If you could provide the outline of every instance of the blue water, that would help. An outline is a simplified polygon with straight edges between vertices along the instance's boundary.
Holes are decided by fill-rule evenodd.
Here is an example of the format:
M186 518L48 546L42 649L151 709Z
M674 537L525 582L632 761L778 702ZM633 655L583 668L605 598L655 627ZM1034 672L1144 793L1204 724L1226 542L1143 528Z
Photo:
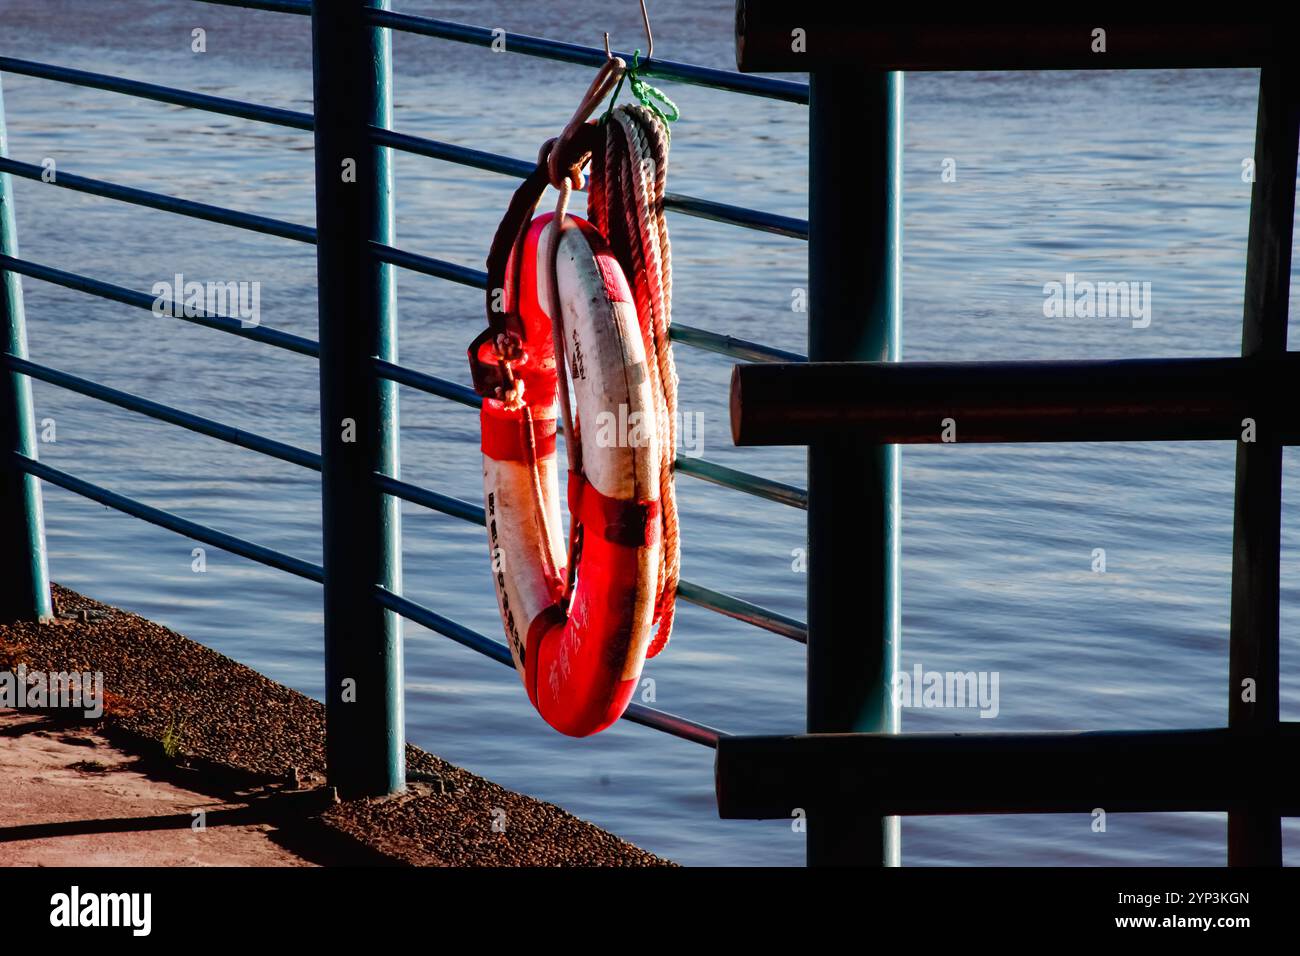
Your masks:
M913 360L1229 355L1238 352L1249 195L1240 164L1252 151L1257 74L1247 71L910 75L906 79L904 357ZM908 709L904 730L1212 727L1225 723L1233 449L1228 443L907 447L903 452L903 667L999 672L1000 714L988 721L970 709ZM712 797L712 751L627 724L582 742L557 736L538 719L511 671L410 623L406 625L408 736L416 743L503 784L555 802L648 848L687 864L800 864L804 839L785 822L719 822ZM4 88L14 158L303 223L313 222L311 135L8 74ZM320 588L211 549L203 575L190 571L194 543L49 486L45 492L52 572L57 581L153 618L318 698L322 692ZM316 370L307 358L26 280L31 355L54 367L316 450ZM305 19L171 0L3 0L0 52L300 110L310 110L309 25ZM55 420L56 441L40 446L42 460L147 502L307 559L320 560L318 482L314 474L35 383L37 418ZM315 337L314 249L16 180L23 256L142 290L181 271L191 278L260 281L263 324ZM397 129L526 159L565 122L589 80L591 70L402 34L394 39ZM905 864L1218 864L1224 860L1225 818L1218 814L1113 815L1099 834L1087 815L905 819ZM649 665L659 707L735 733L788 732L803 728L803 648L771 634L683 604L670 650ZM665 83L685 115L674 131L670 180L673 191L806 216L806 108ZM790 307L806 280L805 244L672 215L676 317L682 322L802 351L807 317ZM679 482L687 578L802 618L806 578L791 567L803 539L803 513L684 477ZM402 154L396 160L400 246L479 269L514 180ZM481 632L500 638L481 529L408 505L404 514L406 592ZM398 283L403 363L466 382L464 346L483 323L479 291L403 272ZM403 477L473 501L481 495L475 412L403 389ZM607 28L620 48L638 42L637 5L482 2L408 2L400 9L595 45ZM728 359L680 347L683 410L702 413L707 458L802 485L806 458L799 449L733 449L727 420ZM730 1L657 0L652 4L659 55L728 69L733 65ZM1044 318L1043 285L1070 272L1082 278L1152 283L1152 321ZM1283 547L1283 716L1300 717L1295 453L1287 452ZM207 30L207 53L190 52L192 28ZM1107 573L1092 572L1095 548L1106 549ZM956 160L956 182L941 181L944 158ZM1286 831L1293 860L1300 830Z

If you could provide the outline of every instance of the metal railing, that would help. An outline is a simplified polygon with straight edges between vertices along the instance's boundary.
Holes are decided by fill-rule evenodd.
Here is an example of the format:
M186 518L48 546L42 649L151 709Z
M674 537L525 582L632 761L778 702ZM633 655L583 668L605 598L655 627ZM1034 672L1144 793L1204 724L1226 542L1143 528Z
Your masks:
M476 408L482 399L465 385L398 364L383 346L343 351L333 343L384 335L395 318L390 296L393 267L483 289L485 272L394 247L382 229L392 216L377 188L354 188L349 196L322 199L321 163L340 144L378 179L385 174L389 149L520 178L532 171L528 162L389 129L388 31L399 30L454 42L491 44L492 30L388 11L386 0L364 0L314 5L308 0L200 0L223 5L315 17L315 115L2 55L0 71L79 86L315 133L317 154L317 228L60 171L52 186L319 247L320 276L332 275L339 297L321 293L320 341L210 312L168 312L180 319L321 361L322 454L316 453L42 365L28 357L19 276L152 311L156 296L18 256L9 176L42 181L42 167L7 156L2 97L0 104L0 318L7 333L0 412L4 432L0 478L5 484L0 526L23 571L0 583L0 617L42 618L51 614L38 478L165 529L326 586L327 742L331 781L347 794L392 792L403 785L400 672L397 614L511 667L509 648L402 595L395 586L401 532L384 518L398 499L470 522L484 524L482 506L400 480L397 462L373 448L341 450L326 424L329 396L372 406L357 419L357 433L392 439L397 416L372 407L396 384ZM324 562L318 565L134 500L37 460L32 432L31 378L323 474ZM642 65L645 74L751 95L806 104L807 86L655 59ZM678 595L693 604L797 641L808 639L805 623L728 594L683 580ZM665 203L675 213L806 240L807 221L672 193ZM680 457L677 472L791 507L807 508L806 490L709 461ZM677 343L749 361L800 361L802 355L679 324L671 330ZM722 731L649 707L633 703L624 719L706 746L716 746ZM604 50L509 33L505 45L510 52L566 62L599 65ZM341 673L364 675L385 688L378 711L366 713L362 703L336 707L329 695ZM382 672L367 672L355 651L359 633L384 643ZM383 68L370 83L368 70L348 71L348 62L376 50ZM363 299L359 318L330 313L328 302ZM361 237L360 255L352 255L364 218L381 220L381 232ZM360 514L367 527L345 527L344 510ZM343 627L354 634L351 648L337 637ZM344 572L340 555L345 550L353 572Z

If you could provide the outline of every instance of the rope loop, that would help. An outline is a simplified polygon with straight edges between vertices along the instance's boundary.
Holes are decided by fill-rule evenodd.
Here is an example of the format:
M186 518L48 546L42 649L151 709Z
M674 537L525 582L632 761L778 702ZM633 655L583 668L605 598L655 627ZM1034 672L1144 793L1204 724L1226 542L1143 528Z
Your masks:
M664 125L665 136L670 137L669 123L679 120L681 115L678 107L663 91L642 79L640 72L639 49L634 52L633 64L627 70L629 89L639 102L656 115Z
M632 65L628 67L616 86L608 108L601 121L603 123L608 122L614 110L624 79L628 80L630 92L640 103L651 111L662 122L665 136L670 139L669 123L679 120L681 116L680 110L676 105L663 91L644 80L640 74L640 49L634 51Z

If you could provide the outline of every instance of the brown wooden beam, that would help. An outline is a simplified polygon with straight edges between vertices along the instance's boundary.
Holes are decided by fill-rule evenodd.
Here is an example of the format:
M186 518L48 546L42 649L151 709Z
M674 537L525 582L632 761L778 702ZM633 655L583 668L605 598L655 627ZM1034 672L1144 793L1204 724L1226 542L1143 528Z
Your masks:
M1045 24L972 22L882 24L879 6L846 3L841 0L738 0L736 11L737 67L743 72L808 72L828 67L849 66L886 71L1110 69L1147 68L1258 67L1287 56L1290 31L1279 24L1233 22L1197 24L1125 23L1099 15L1088 22ZM1098 50L1097 29L1105 30L1105 52Z
M1256 431L1293 444L1300 436L1292 395L1300 370L1300 354L1286 354L1265 360L1231 358L1040 362L938 363L797 363L738 365L733 371L731 387L731 431L736 445L800 445L853 430L859 440L879 443L1120 441L1243 439L1243 419L1254 419Z
M1069 812L1222 811L1248 803L1268 806L1274 814L1300 815L1300 789L1288 770L1300 755L1300 724L1285 723L1269 735L1241 735L1224 728L1194 730L1020 733L826 734L719 738L715 766L715 782L720 818L791 819L799 809L811 814L820 809L854 807L861 813L912 815L967 813L1050 813Z

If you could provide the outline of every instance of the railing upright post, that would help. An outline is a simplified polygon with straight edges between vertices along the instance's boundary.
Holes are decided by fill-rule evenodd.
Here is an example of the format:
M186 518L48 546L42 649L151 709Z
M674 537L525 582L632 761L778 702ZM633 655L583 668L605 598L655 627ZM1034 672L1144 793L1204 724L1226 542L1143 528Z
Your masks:
M1291 414L1291 408L1256 409L1257 429L1254 442L1237 442L1229 667L1229 726L1245 734L1272 734L1278 732L1280 716L1280 666L1279 633L1282 447L1277 434L1278 417ZM1300 70L1275 64L1261 69L1245 289L1242 355L1248 357L1279 357L1286 352L1297 167L1297 142L1300 131ZM1231 866L1282 866L1281 821L1276 807L1254 806L1228 812L1228 861ZM1243 773L1271 773L1273 768L1247 767Z
M814 70L810 76L809 261L809 360L814 361L896 361L900 358L901 146L903 75L837 67ZM898 657L900 614L898 445L869 445L849 436L811 442L808 460L808 601L807 728L809 732L897 732L899 722L891 691ZM809 812L807 844L808 865L898 865L899 819L864 814L861 807L844 807L840 812Z
M375 473L399 477L397 385L375 375L373 357L397 362L396 308L392 269L372 255L371 242L393 245L392 179L387 149L373 144L370 128L391 126L391 76L389 31L367 24L366 8L387 9L387 0L317 0L312 11L318 264L324 593L328 780L346 797L400 792L405 787L401 621L377 601L377 587L401 593L400 502L379 490Z
M11 557L10 569L0 576L0 622L51 618L52 614L43 518L41 490L37 479L18 468L11 458L13 452L34 459L36 454L31 386L28 377L0 367L0 483L0 541ZM21 278L17 273L0 268L0 343L8 354L26 359L27 350ZM0 254L18 258L18 252L12 183L9 174L0 171ZM8 155L3 91L0 87L0 158Z

